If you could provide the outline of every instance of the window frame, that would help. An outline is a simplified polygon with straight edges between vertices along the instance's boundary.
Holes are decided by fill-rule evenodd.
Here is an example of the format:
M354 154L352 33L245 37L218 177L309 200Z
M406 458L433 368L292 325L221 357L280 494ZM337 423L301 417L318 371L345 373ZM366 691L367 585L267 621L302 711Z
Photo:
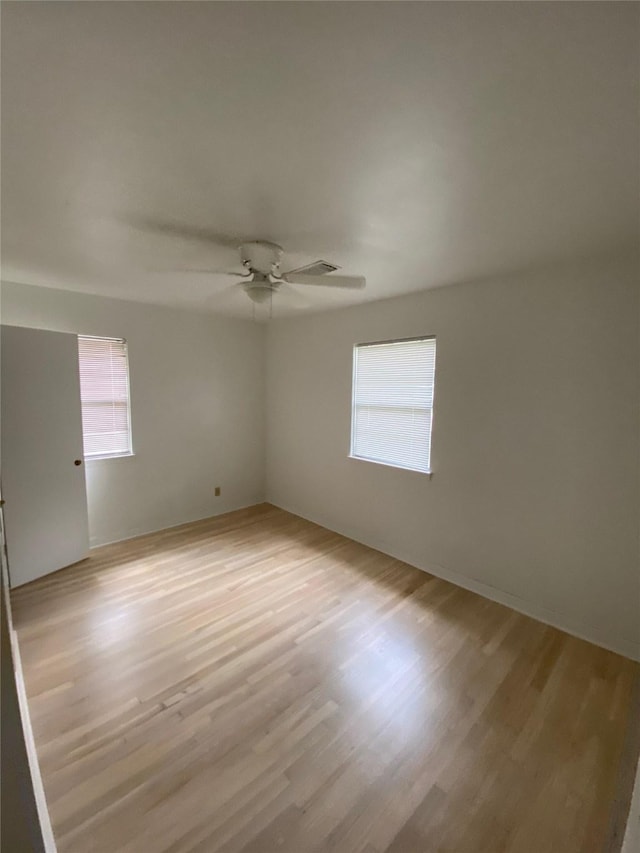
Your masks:
M437 350L434 359L431 417L431 427L429 433L429 469L420 469L398 464L394 462L371 458L355 454L354 450L356 419L356 402L355 397L357 373L357 353L359 349L367 347L407 343L416 343L430 341L436 341L436 334L407 337L357 343L353 345L352 354L351 418L350 447L348 458L360 462L366 462L412 473L426 475L430 480L433 474L432 451L433 427L435 407L435 362L437 355Z
M131 410L131 397L129 351L127 338L122 337L99 335L95 335L77 334L78 342L82 339L116 342L124 345L125 359L125 371L127 398L127 424L128 450L115 452L110 451L106 452L94 453L87 454L84 450L84 420L83 423L83 457L86 462L91 462L112 459L131 457L135 455L133 446ZM83 408L81 383L80 382L81 412ZM79 373L80 371L80 352L79 354Z

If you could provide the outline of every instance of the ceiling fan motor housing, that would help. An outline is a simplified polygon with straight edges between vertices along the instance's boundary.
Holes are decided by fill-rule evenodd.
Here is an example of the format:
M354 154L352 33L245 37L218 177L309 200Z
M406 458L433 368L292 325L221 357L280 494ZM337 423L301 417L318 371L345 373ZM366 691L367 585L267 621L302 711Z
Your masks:
M261 273L266 276L278 271L283 253L282 247L274 243L267 241L254 241L243 243L240 248L240 252L243 265L252 271Z

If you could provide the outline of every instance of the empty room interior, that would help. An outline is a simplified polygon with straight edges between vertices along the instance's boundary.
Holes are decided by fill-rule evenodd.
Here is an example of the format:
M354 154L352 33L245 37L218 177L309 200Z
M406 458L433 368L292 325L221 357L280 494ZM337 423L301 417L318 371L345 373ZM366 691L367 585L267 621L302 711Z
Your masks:
M1 272L2 852L26 853L639 853L640 830L640 3L616 2L2 2Z

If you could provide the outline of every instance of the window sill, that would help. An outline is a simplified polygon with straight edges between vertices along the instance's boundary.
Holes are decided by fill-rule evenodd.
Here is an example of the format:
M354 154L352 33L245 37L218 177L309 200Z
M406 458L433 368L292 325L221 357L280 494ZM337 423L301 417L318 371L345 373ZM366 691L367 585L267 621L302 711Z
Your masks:
M357 456L349 454L348 458L359 462L366 462L381 466L423 475L431 479L433 474L432 470L426 471L394 464L364 457Z
M87 456L84 457L85 463L96 462L114 459L119 459L132 457L136 455L132 450L131 452L112 454L97 455Z

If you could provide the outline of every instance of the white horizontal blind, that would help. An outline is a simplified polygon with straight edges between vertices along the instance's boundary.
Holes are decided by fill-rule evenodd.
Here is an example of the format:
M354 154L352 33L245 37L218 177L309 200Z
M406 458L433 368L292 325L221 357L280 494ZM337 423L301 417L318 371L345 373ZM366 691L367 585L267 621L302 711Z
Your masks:
M354 348L353 404L352 419L352 456L418 471L429 472L432 417L434 389L436 341L434 337L421 339L359 345Z
M98 457L113 456L131 453L131 442L127 345L125 340L119 339L79 336L78 341L84 448L84 457Z

